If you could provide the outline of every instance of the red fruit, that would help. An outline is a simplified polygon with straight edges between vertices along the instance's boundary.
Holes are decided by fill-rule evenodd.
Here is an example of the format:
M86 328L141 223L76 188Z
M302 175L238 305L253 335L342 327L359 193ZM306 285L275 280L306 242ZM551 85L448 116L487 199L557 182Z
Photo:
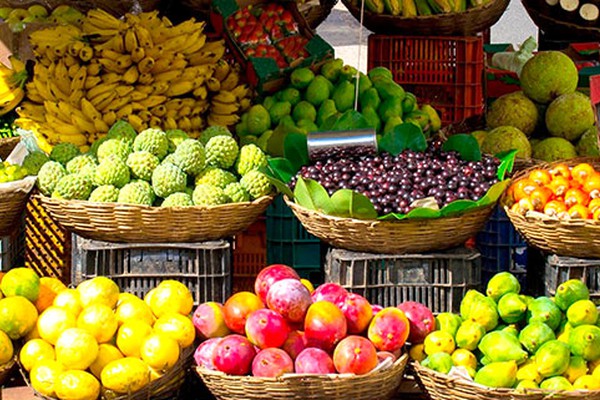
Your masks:
M267 296L267 304L269 308L279 313L288 321L294 323L303 321L307 310L312 302L311 295L309 291L300 280L292 279L284 279L276 282L271 286Z
M295 373L314 374L324 374L335 373L336 371L332 358L322 349L311 347L303 350L298 356L295 361Z
M246 320L245 329L246 334L250 342L262 349L270 347L279 347L283 345L288 336L289 328L284 318L277 312L267 309L260 309L250 314Z
M410 329L410 323L403 311L395 307L387 307L380 311L372 320L368 329L368 337L378 350L394 352L402 347L405 343L408 337Z
M305 320L304 330L307 347L318 347L328 352L332 352L337 343L346 336L347 330L346 319L340 309L333 303L326 301L319 301L312 304L308 309Z
M412 301L408 301L400 304L398 308L404 312L410 323L410 327L408 340L413 344L423 343L426 337L430 332L434 331L436 326L434 315L428 307L420 303Z
M366 330L372 318L372 308L367 299L360 295L355 293L349 293L338 306L346 318L348 333L351 334L358 334Z
M282 347L282 349L287 352L294 361L300 352L302 352L305 348L305 342L304 333L298 330L294 330L289 333L287 338Z
M290 278L300 280L300 277L294 269L286 265L280 264L275 264L268 266L260 271L256 278L254 286L254 290L256 294L266 304L267 294L272 284L280 280Z
M229 375L245 375L249 373L251 369L252 362L256 354L254 347L244 336L233 334L222 339L216 346L214 352L214 364L217 369Z
M368 373L378 365L377 351L373 344L366 338L359 336L352 335L343 339L336 347L333 356L334 366L339 373L353 373L357 375L362 375Z
M244 335L245 333L245 326L248 315L257 310L264 308L263 302L254 293L242 291L231 296L226 302L223 308L223 312L226 325L232 331Z
M374 316L384 308L383 306L375 304L376 305L372 304L371 306L372 310L373 317Z
M223 338L213 338L205 341L200 344L195 351L194 358L196 365L206 368L210 370L217 370L214 364L214 360L215 350L217 345Z
M252 375L258 377L278 377L286 373L290 373L294 372L294 363L288 354L283 350L276 348L269 348L260 351L253 360L252 365Z
M334 304L339 304L345 298L348 293L348 291L337 283L326 283L317 287L312 294L312 298L313 302L322 301L328 301Z
M220 303L214 302L205 302L207 303L200 304L193 313L192 320L197 332L202 339L207 339L227 336L230 332L230 331L225 322L223 311L223 307Z

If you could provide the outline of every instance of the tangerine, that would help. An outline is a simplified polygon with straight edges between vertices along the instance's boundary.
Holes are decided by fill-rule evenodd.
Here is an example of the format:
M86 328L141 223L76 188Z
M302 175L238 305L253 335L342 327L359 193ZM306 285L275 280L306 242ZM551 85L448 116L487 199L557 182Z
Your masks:
M37 308L26 298L22 296L13 296L4 298L0 300L0 330L6 333L11 339L15 340L25 336L35 327L38 316Z
M40 287L39 294L34 304L38 310L39 313L41 313L46 309L52 305L54 300L58 293L68 288L63 282L56 278L50 277L40 277Z

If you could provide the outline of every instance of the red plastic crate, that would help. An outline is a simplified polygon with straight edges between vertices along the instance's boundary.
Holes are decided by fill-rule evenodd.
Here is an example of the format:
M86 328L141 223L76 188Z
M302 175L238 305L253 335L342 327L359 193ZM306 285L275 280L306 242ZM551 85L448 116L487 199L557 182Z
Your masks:
M440 112L442 121L446 124L460 121L470 116L484 113L485 100L483 87L484 65L483 37L418 37L372 34L368 41L368 69L380 66L386 67L392 71L395 81L414 94L420 103L429 103Z
M255 279L260 270L266 266L267 253L266 248L266 223L264 217L261 217L245 231L235 237L234 243L233 260L233 293L241 291L249 291L254 292L254 285Z

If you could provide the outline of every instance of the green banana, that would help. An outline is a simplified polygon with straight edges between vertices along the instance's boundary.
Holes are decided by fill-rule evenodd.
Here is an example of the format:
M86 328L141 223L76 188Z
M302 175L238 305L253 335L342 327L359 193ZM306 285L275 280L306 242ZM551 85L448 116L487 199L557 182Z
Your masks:
M419 110L415 110L405 116L404 120L405 122L409 122L416 121L421 128L421 129L425 129L430 122L430 118L428 113Z
M427 114L429 118L430 128L431 132L436 132L440 130L441 129L442 123L440 117L438 113L432 106L428 104L425 104L421 106L421 111Z
M382 0L364 0L366 8L373 13L382 14L384 10L384 4Z
M466 10L467 6L467 1L465 0L454 0L454 11L457 12L462 12Z
M415 2L417 9L418 14L422 16L432 15L432 11L426 0L415 0Z
M402 0L402 16L405 17L413 17L417 16L417 12L416 5L414 0Z
M384 6L387 13L396 16L400 15L402 11L402 3L398 0L383 0L384 2Z

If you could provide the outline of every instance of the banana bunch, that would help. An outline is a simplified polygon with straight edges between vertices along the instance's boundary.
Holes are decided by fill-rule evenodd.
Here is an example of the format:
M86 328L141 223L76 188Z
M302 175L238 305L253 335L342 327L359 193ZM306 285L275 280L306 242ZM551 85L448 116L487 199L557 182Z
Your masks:
M426 16L436 14L453 13L466 11L467 7L476 7L484 4L491 0L469 0L469 5L466 0L363 0L365 4L366 9L372 13L406 17L409 18L420 16ZM359 8L361 0L352 0L353 4Z
M138 131L151 127L165 129L182 129L194 138L208 125L233 125L239 119L238 114L250 106L251 91L241 80L240 68L230 66L223 58L225 50L224 41L208 41L204 31L205 23L191 19L177 25L155 12L127 14L120 20L99 9L93 9L87 13L80 26L58 26L34 32L30 39L37 61L33 69L33 79L26 86L27 99L17 111L20 117L16 122L20 126L38 133L38 139L47 142L47 148L59 142L71 142L84 150L96 140L106 134L110 126L119 119L125 119Z
M11 65L10 68L2 63L0 63L0 116L8 113L16 108L21 102L25 95L23 87L27 78L27 72L25 68L25 64L13 55L8 57Z

